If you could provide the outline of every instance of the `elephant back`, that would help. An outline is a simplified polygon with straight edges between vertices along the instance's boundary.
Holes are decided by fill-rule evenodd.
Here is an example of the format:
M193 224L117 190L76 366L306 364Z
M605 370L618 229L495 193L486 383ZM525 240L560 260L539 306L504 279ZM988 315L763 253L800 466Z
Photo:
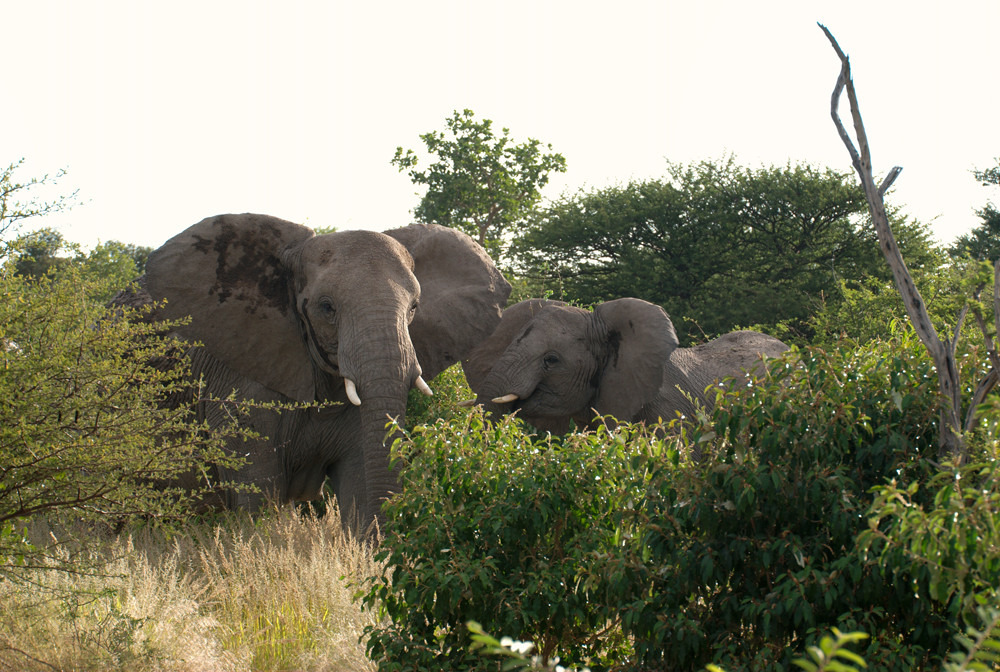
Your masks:
M749 330L740 330L725 334L706 343L691 347L678 349L671 358L672 363L682 370L691 382L692 387L700 394L707 387L726 378L733 378L735 383L744 382L759 375L762 371L763 364L762 357L773 358L779 357L789 348L786 344L773 336Z

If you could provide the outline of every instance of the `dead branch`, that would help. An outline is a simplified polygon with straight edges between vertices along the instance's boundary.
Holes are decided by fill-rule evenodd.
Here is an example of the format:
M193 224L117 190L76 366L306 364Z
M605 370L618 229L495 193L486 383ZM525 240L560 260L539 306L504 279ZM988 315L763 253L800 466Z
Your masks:
M862 183L881 250L891 269L897 290L901 295L908 315L919 337L935 363L942 400L939 444L942 457L951 457L957 464L965 460L965 451L961 434L961 400L958 372L955 356L957 338L941 340L932 324L923 299L915 285L903 259L888 222L883 195L902 169L895 166L880 186L876 186L872 170L870 150L851 75L849 60L830 31L819 23L841 61L842 67L831 99L831 115L840 136L846 147ZM858 144L857 149L840 119L838 111L840 97L845 89L850 103L853 124Z

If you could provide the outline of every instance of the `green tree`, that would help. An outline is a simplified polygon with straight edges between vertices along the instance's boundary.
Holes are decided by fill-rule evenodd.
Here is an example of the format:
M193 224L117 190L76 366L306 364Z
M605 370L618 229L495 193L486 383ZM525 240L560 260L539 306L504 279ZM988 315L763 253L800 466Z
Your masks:
M144 272L147 259L153 248L112 240L96 245L92 250L85 252L78 250L74 257L74 262L82 266L86 273L97 278L102 278L110 280L118 279L117 285L119 288L134 280Z
M99 244L89 251L84 251L79 244L66 241L61 233L51 228L45 227L19 236L9 244L7 251L12 272L24 277L39 278L62 272L71 266L77 266L87 277L96 281L104 280L105 293L104 300L109 300L118 289L125 286L142 274L151 248L114 241Z
M61 233L51 228L46 227L25 234L19 237L13 242L12 249L13 262L15 271L18 275L29 277L42 277L51 271L56 272L66 267L70 261L69 257L58 255L70 247Z
M539 214L515 244L516 272L555 292L555 298L583 303L593 303L630 295L662 305L673 318L682 338L718 334L739 326L760 325L771 330L786 322L794 333L781 335L796 340L810 335L807 319L823 298L834 293L841 279L854 280L868 275L887 276L874 235L866 220L867 206L862 191L844 174L803 164L753 169L738 166L731 156L721 161L705 161L689 165L669 164L667 177L564 197ZM915 268L939 263L925 226L903 221L898 224L900 243Z
M0 432L0 572L12 577L19 566L82 569L76 557L54 549L76 539L86 547L97 540L87 525L114 523L135 515L160 519L178 514L197 498L218 486L207 475L212 461L232 467L240 463L224 450L226 440L246 434L235 425L212 430L196 418L196 407L205 400L197 381L191 380L188 359L174 341L160 335L171 325L148 323L148 310L107 309L106 298L122 281L121 274L99 271L87 261L62 264L42 274L19 273L15 258L0 266ZM0 230L6 231L19 219L46 213L45 207L13 203L8 192L2 208L16 219L0 219ZM44 521L52 532L35 537L30 530ZM193 403L166 404L168 398L189 400ZM58 235L43 240L62 240Z
M978 260L996 261L1000 256L1000 211L994 203L989 202L976 213L983 222L968 233L958 237L949 250L949 254L954 257L968 256ZM984 186L1000 186L1000 159L998 159L998 165L984 170L973 170L974 177Z
M467 109L461 112L456 111L446 121L447 131L431 131L420 136L428 153L437 157L425 170L417 170L418 157L415 151L398 147L391 163L401 171L406 171L414 184L427 186L427 190L414 212L418 221L457 228L474 237L495 256L499 256L506 235L534 209L540 200L540 189L547 184L551 172L566 172L566 162L563 156L551 151L552 147L532 138L516 145L505 127L500 135L495 134L491 119L476 120L473 111Z

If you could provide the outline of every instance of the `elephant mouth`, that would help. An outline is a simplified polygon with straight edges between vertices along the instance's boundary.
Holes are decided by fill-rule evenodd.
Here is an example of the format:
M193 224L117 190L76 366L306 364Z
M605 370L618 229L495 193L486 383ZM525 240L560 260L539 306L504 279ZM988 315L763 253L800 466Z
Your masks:
M545 415L545 400L554 396L551 391L543 385L539 385L526 396L522 396L514 394L509 394L495 398L491 401L503 409L504 412L512 413L520 411L524 414L528 414L538 416Z

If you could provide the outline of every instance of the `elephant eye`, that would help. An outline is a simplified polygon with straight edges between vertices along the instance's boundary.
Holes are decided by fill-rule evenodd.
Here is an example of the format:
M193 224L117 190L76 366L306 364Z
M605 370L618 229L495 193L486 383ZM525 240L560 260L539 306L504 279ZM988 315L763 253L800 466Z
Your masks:
M411 305L409 309L409 316L411 320L414 317L418 307L418 301L414 301Z
M319 303L319 309L322 315L328 319L332 319L336 312L331 300L327 298L322 298Z
M552 353L547 353L543 358L543 364L547 369L559 363L560 359L556 354Z

